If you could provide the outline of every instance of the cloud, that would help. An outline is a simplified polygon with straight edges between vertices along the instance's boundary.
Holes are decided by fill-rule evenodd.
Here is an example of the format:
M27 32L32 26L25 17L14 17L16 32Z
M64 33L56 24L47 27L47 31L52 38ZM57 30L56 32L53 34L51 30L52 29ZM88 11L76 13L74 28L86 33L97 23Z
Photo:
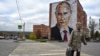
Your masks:
M18 24L11 23L7 22L2 22L4 21L0 22L0 28L1 30L0 31L18 31L18 26L17 28Z
M32 0L17 0L17 4L16 6L16 0L0 0L0 30L8 30L15 31L19 31L17 26L20 24L24 24L22 23L25 22L25 31L33 31L33 25L40 24L50 25L49 24L49 4L55 2L62 1L64 0L34 0L36 1ZM80 0L81 3L89 18L89 16L92 16L94 18L99 18L100 14L99 10L100 8L99 6L100 2L99 0ZM17 6L18 5L19 10L22 21L20 20L17 7Z
M26 23L33 23L34 25L37 24L44 24L43 22L45 22L45 21L48 22L48 23L46 23L45 24L48 25L50 23L47 21L49 20L49 17L47 13L45 14L37 14L30 17L23 18Z
M80 0L81 5L82 3L83 8L87 14L87 24L89 27L89 21L90 21L89 17L91 16L91 17L95 22L97 25L95 29L96 30L100 29L99 28L99 25L100 13L99 9L100 11L100 5L99 7L100 3L100 0Z
M82 3L83 8L86 12L88 16L98 16L96 17L100 16L100 10L99 12L100 8L100 5L99 7L100 1L100 0L80 0L81 5Z

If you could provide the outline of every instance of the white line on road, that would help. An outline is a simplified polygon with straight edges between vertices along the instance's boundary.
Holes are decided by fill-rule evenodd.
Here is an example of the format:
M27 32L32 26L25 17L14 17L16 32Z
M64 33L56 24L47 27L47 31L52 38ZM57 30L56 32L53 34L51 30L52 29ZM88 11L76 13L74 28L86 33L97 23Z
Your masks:
M48 53L44 54L38 54L43 56L46 55L44 56L51 55L62 55L66 53Z

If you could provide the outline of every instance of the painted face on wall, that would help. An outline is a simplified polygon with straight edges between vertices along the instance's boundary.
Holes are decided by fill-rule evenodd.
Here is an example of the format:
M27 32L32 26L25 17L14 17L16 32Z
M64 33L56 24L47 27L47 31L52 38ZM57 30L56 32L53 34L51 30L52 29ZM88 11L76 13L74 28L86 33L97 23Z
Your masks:
M58 5L56 13L57 22L60 26L65 25L67 26L69 22L71 14L71 10L69 5L65 3L61 3L63 4Z

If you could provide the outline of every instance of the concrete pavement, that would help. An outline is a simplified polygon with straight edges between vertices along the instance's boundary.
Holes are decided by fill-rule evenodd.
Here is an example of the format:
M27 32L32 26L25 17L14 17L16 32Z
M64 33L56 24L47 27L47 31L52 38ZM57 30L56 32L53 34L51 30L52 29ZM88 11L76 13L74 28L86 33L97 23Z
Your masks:
M46 43L35 42L33 43L22 43L10 54L8 55L11 56L65 56L65 54L66 48L58 46L55 45L48 42ZM81 56L91 56L93 55L84 54L86 53L81 53Z

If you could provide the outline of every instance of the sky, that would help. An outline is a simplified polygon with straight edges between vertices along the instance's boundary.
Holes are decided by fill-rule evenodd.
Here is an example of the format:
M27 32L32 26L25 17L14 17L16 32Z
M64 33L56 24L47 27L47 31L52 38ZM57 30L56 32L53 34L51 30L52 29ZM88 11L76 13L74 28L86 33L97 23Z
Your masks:
M55 2L64 1L62 0L4 0L0 0L0 31L21 31L18 29L18 25L20 25L24 23L25 21L25 31L29 31L32 32L33 30L33 25L37 25L42 24L49 25L49 4ZM91 18L95 19L96 22L98 22L98 20L100 17L100 10L99 12L100 8L100 0L80 0L81 5L82 3L83 8L86 12L88 17L87 17L88 19L91 15ZM21 20L18 13L18 12L19 11L21 18ZM17 5L16 2L16 1L17 1ZM18 5L18 9L17 7ZM89 19L88 20L89 22Z

